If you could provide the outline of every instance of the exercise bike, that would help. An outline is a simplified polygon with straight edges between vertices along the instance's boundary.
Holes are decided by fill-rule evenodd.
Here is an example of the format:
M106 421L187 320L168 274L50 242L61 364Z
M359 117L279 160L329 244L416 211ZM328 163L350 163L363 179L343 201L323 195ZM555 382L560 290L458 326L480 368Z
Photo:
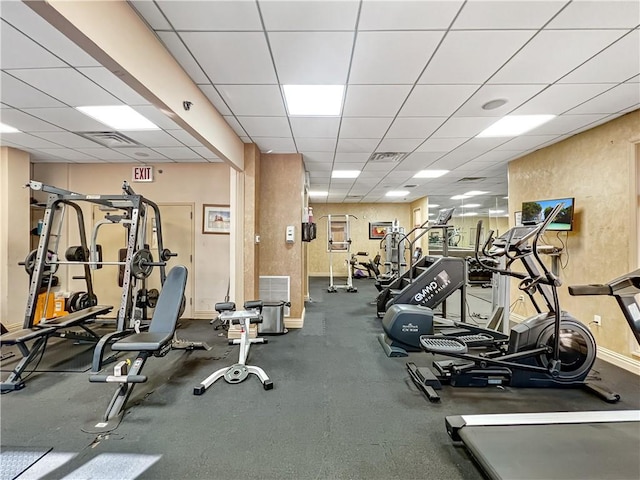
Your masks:
M491 385L502 385L523 387L586 388L610 403L618 402L620 396L585 380L596 358L596 342L587 327L568 313L560 310L557 288L561 286L561 280L547 268L537 252L538 241L549 225L563 208L561 202L548 214L543 222L537 225L512 228L500 237L494 239L494 232L490 231L482 249L484 257L494 259L506 256L506 266L501 270L480 258L480 236L482 221L478 222L476 240L476 259L483 267L495 272L520 279L519 288L529 296L538 313L512 328L506 343L498 344L480 353L470 354L468 345L463 338L443 335L424 335L420 337L421 347L428 352L452 357L457 360L433 361L433 370L420 369L413 364L406 364L412 379L423 391L431 401L440 401L436 391L444 383L456 387L485 387ZM527 273L513 271L510 266L516 261L520 261ZM536 293L543 297L547 311L542 311L535 298Z

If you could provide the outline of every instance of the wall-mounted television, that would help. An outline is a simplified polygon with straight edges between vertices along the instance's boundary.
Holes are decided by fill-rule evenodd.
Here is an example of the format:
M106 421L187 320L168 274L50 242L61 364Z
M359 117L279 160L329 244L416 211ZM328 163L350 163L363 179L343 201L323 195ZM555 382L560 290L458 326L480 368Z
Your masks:
M537 224L543 221L548 213L558 204L561 203L564 205L562 209L547 229L549 231L571 231L573 228L574 198L565 198L563 199L528 201L522 203L522 225L528 225Z

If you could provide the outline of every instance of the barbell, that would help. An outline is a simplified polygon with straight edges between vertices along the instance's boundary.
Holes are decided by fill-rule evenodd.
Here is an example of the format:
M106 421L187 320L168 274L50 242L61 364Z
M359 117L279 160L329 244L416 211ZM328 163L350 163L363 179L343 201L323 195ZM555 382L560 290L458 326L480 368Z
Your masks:
M149 249L140 249L135 252L129 262L119 261L63 261L57 260L55 252L48 251L45 259L44 266L45 271L56 272L59 265L125 265L129 264L131 268L131 275L138 279L143 279L150 276L154 267L159 266L166 266L166 261L154 262L152 254ZM35 261L37 254L37 250L32 250L21 264L25 266L26 272L31 276L35 268ZM164 249L161 253L162 258L167 258L178 255L171 253L168 249Z

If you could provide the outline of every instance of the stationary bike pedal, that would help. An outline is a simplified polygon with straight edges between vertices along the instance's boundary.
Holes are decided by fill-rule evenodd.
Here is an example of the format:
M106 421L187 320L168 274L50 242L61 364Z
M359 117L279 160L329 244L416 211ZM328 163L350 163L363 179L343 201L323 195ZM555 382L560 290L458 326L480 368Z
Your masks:
M468 352L468 345L463 341L454 337L445 337L438 335L424 335L420 337L420 343L423 349L429 352L436 353L441 353L445 354L450 353L458 353L463 354Z

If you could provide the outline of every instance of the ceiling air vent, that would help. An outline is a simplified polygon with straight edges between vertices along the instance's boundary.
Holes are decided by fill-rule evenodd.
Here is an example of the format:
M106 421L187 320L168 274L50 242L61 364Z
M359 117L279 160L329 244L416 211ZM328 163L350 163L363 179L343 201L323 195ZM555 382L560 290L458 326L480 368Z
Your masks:
M347 195L347 197L345 198L352 199L359 199L363 198L363 195Z
M409 185L404 185L403 188L414 188L418 186L414 184L407 184Z
M404 159L408 154L407 152L374 152L369 158L369 162L384 163L382 162L391 163L397 163Z
M472 182L481 181L486 179L486 177L464 177L460 179L456 182Z
M142 146L142 145L118 132L112 131L110 132L76 132L77 134L82 136L99 144L109 148L138 147Z

